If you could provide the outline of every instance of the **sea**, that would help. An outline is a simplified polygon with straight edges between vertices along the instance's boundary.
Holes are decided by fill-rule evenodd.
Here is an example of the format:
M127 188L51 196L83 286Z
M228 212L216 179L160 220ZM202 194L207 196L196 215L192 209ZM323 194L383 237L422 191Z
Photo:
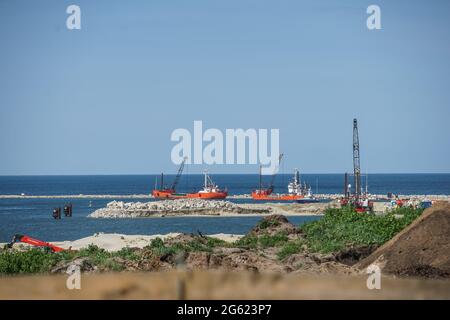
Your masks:
M220 233L245 234L262 218L257 216L245 217L181 217L114 219L95 219L86 217L96 209L104 207L115 198L102 199L98 198L24 198L0 198L0 242L8 242L16 234L24 234L46 241L74 240L92 235L99 232L110 233L153 235L174 232L213 234ZM132 195L149 194L154 187L160 183L160 177L156 175L87 175L83 176L0 176L0 195L37 195L41 196L84 195L99 195L126 196L116 200L125 201L152 201L132 198ZM372 194L440 195L450 195L450 174L371 174L363 176L362 184ZM255 174L219 174L211 176L215 183L228 190L230 195L248 194L259 185L259 176ZM303 174L300 179L310 185L313 193L324 194L342 193L344 182L344 174ZM197 190L203 184L203 175L190 174L182 176L177 188L178 192L189 192ZM73 217L56 220L52 218L52 208L61 207L70 202L73 206ZM274 181L275 192L287 192L287 185L293 175L279 174ZM320 218L316 216L293 216L288 219L297 226ZM168 186L173 180L175 175L168 175L163 178ZM234 202L253 202L249 199L230 199ZM270 177L264 177L263 182L266 185L270 183Z

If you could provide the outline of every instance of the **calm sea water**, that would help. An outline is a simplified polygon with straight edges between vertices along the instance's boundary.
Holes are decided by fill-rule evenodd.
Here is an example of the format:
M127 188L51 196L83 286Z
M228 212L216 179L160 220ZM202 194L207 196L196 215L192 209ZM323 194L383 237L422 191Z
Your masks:
M111 233L152 235L153 234L165 234L171 232L195 233L199 231L205 234L226 233L243 234L250 230L262 217L176 217L121 219L99 219L87 218L88 214L99 208L103 207L112 199L0 199L0 242L10 241L13 235L17 233L29 235L46 241L73 240L92 235L97 232ZM73 205L73 217L54 220L51 216L52 208L61 206L70 201ZM317 217L290 217L291 222L300 225L305 222L317 219ZM124 201L138 201L135 199L120 199Z
M163 234L171 232L195 232L200 231L206 234L223 233L245 234L261 217L177 217L130 219L91 219L86 216L97 209L105 206L111 199L0 199L0 242L9 241L16 232L49 241L72 240L91 235L97 232L132 234ZM126 195L150 193L154 185L156 176L148 175L125 175L121 176L22 176L18 177L0 176L0 194L57 195L99 194ZM401 194L450 194L450 174L369 174L369 192L379 194L390 192ZM258 175L213 175L212 177L219 186L228 188L230 194L245 194L258 185ZM314 191L318 186L319 193L341 193L343 186L343 176L336 174L306 174L301 177L312 185ZM61 207L68 201L73 203L74 212L72 218L63 218L57 222L51 216L53 207ZM178 191L191 191L202 183L202 175L182 176ZM275 182L277 192L284 192L291 175L279 175ZM291 217L290 221L298 225L318 217ZM170 182L173 176L167 176L165 181ZM236 202L247 202L252 200L232 200ZM120 199L124 201L139 201L135 199Z
M154 187L156 178L159 182L159 176L151 175L100 175L98 176L0 176L0 194L54 195L103 194L121 195L144 194L149 194ZM368 179L369 192L373 194L385 194L389 192L396 194L450 194L450 174L369 174ZM227 187L230 194L247 194L259 184L259 177L255 174L219 174L212 176L213 180L222 187ZM329 194L342 193L344 181L343 174L306 174L301 176L302 180L311 185L314 192ZM197 190L203 183L203 175L183 175L176 191L188 192ZM286 192L287 184L292 177L292 174L281 174L276 177L275 184L276 192ZM174 175L166 175L165 181L168 185L173 181ZM270 179L266 177L263 182L268 184ZM363 185L365 185L365 180L363 176Z

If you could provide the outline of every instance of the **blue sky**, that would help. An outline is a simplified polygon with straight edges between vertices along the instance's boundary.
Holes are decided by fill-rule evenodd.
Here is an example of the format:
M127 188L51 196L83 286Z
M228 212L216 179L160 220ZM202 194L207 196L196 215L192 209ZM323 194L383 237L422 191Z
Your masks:
M202 120L205 128L279 128L281 150L286 154L283 167L289 173L295 166L308 173L344 172L352 170L352 118L357 117L360 125L361 159L363 172L450 172L449 110L450 104L450 1L368 1L358 0L336 1L276 1L246 0L208 1L61 1L2 1L0 5L0 175L33 174L129 174L171 172L176 170L169 157L174 144L169 137L175 128L193 129L193 120ZM70 31L66 28L66 7L71 4L80 5L82 14L82 29ZM366 9L372 3L381 7L382 30L369 31L366 26ZM209 169L213 172L252 173L258 171L255 165L216 165ZM190 172L199 172L204 166L191 166Z

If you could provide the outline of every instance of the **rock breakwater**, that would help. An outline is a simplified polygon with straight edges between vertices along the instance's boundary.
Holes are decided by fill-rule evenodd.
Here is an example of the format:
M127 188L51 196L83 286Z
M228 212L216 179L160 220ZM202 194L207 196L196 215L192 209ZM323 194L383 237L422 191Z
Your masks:
M176 200L170 200L147 202L131 202L115 201L109 202L105 208L98 209L88 216L92 218L132 218L147 217L170 216L193 215L210 215L233 214L266 214L271 212L271 208L253 208L243 207L228 201L193 199L178 199Z

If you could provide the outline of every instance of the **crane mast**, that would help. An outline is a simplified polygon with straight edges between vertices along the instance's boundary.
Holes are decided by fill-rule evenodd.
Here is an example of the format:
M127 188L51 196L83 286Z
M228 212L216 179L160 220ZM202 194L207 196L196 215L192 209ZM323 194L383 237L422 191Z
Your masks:
M361 178L360 176L361 172L360 165L360 152L359 143L358 128L357 119L353 119L353 157L354 175L354 179L355 197L357 201L359 200L361 193Z
M270 185L268 189L271 193L273 191L274 187L275 178L279 169L280 164L284 154L282 153L279 155L277 167L275 169L273 175L272 173L272 177Z
M171 190L177 190L175 189L178 183L184 168L185 163L187 159L187 157L184 157L182 163L181 163L176 176L171 186Z

